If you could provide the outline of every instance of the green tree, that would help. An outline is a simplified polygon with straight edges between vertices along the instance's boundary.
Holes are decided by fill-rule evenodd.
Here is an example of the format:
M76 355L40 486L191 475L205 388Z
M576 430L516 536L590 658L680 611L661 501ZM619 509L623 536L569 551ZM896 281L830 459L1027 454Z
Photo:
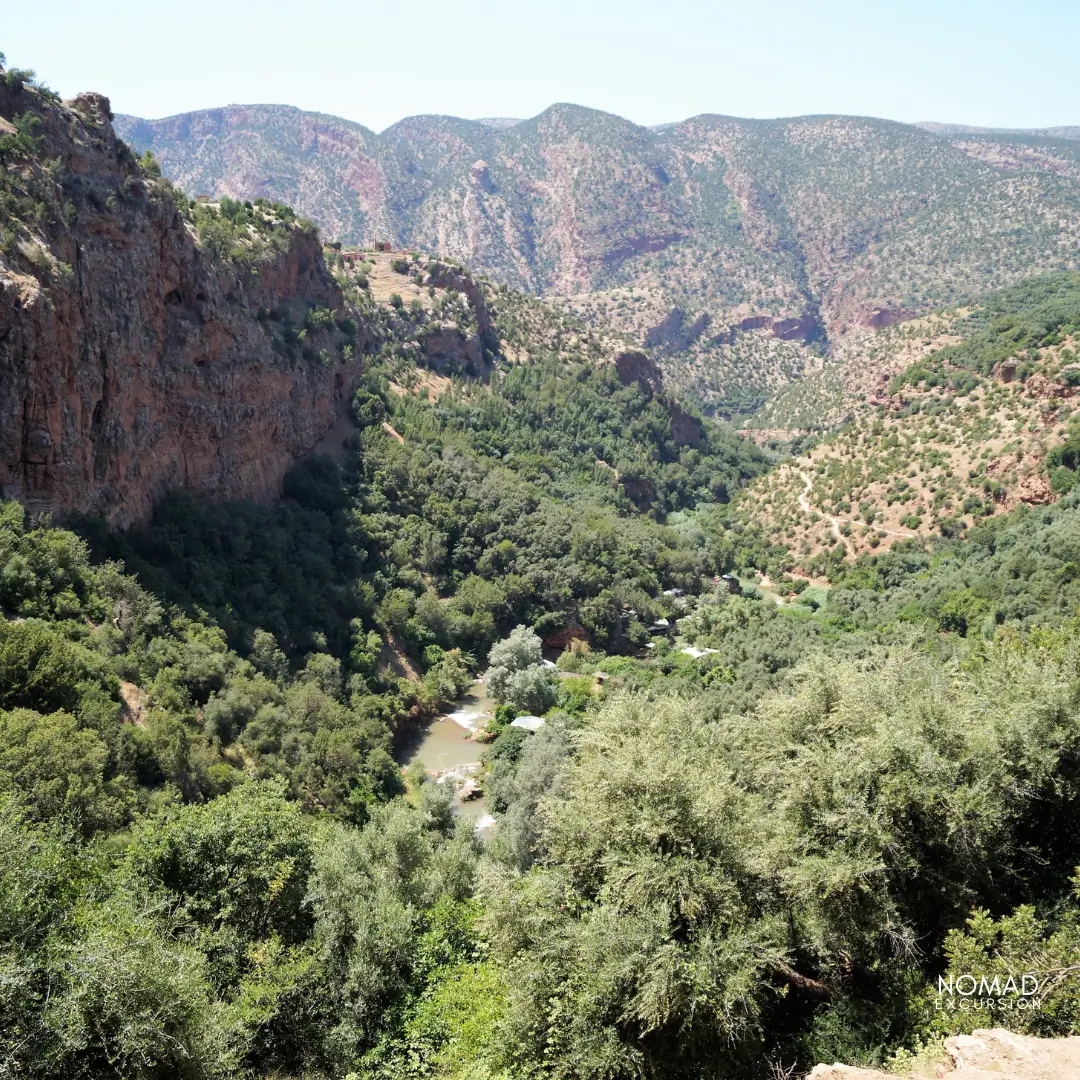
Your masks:
M204 805L170 807L138 828L126 855L125 866L131 886L168 905L182 936L209 958L211 979L220 987L235 986L252 965L252 945L275 938L287 946L303 942L311 929L311 914L304 901L313 859L311 834L296 805L286 801L281 782L249 783Z
M0 708L10 709L24 707L47 713L58 711L74 712L79 704L79 684L92 675L85 658L72 645L40 623L29 621L16 623L0 621Z
M34 820L65 820L85 834L117 828L125 819L130 794L121 785L105 780L109 750L94 731L81 730L72 716L60 712L43 716L29 709L0 712L0 794L11 795L28 810Z
M524 711L545 712L554 705L557 695L553 680L543 665L540 639L527 627L519 625L503 640L492 646L488 658L489 666L485 676L487 689L495 700L510 704Z

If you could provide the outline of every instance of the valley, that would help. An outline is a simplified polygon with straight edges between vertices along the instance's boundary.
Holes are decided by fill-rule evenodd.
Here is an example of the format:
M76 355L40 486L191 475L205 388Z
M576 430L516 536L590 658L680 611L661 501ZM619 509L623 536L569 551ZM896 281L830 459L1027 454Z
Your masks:
M827 115L761 122L706 115L654 130L569 104L514 123L413 116L382 133L285 106L233 106L149 122L116 115L100 93L66 100L0 59L0 1076L86 1080L731 1080L856 1074L910 1077L1070 1061L1080 1024L1080 412L1080 198L1075 131L1005 133ZM980 1032L986 1016L941 1002L967 976L1000 988L1017 975L1038 980L1036 1007L996 1012L1010 1032Z

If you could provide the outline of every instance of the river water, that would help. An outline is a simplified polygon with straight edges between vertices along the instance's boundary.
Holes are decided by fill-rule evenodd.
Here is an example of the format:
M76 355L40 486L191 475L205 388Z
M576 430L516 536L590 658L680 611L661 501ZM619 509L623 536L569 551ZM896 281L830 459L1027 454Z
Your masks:
M408 742L402 745L397 756L400 763L406 767L418 761L423 765L431 781L452 785L455 791L453 806L456 813L477 823L478 831L485 832L494 824L484 797L461 801L460 790L471 774L479 772L481 755L486 745L471 738L472 731L485 726L485 721L493 716L496 705L487 695L483 682L477 679L469 689L456 703L452 712L435 720Z

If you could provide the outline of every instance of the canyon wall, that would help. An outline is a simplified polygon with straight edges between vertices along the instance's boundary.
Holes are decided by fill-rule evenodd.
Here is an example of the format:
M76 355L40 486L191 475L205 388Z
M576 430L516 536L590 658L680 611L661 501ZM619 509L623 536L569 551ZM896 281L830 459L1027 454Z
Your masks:
M345 319L342 296L326 268L314 229L274 210L250 208L257 224L232 226L211 207L193 207L147 164L144 169L113 131L108 99L88 93L64 104L32 86L0 84L0 153L7 199L0 264L0 493L35 510L94 512L121 526L147 518L157 497L174 486L212 497L269 498L278 493L286 469L333 425L366 342L364 329ZM209 227L202 243L198 223Z

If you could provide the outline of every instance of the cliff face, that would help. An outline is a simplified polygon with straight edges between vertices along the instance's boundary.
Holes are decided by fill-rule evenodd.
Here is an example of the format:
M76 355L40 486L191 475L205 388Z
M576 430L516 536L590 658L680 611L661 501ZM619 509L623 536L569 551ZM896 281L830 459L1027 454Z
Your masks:
M4 168L3 249L0 253L0 491L32 508L100 513L121 526L146 517L158 497L172 486L215 497L272 497L289 466L331 427L365 340L345 318L341 294L325 267L316 235L275 210L254 208L232 223L209 206L192 209L167 183L140 167L112 130L107 98L88 94L63 104L26 85L12 88L0 83L0 162Z

